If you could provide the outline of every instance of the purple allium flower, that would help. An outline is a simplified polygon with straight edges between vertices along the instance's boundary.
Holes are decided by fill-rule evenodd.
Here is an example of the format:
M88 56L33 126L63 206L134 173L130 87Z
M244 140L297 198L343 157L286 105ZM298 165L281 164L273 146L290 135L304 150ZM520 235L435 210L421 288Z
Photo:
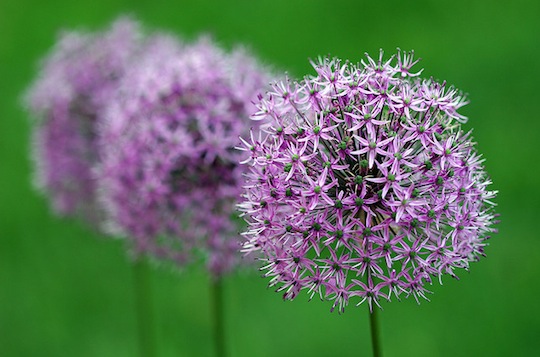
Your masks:
M235 205L241 194L243 165L237 164L241 153L233 148L239 143L239 136L249 132L249 113L255 109L252 102L269 80L267 74L245 50L238 48L229 53L224 52L208 39L204 38L191 45L181 45L171 38L161 37L149 44L144 56L128 72L108 111L107 120L101 131L103 161L100 169L101 183L100 196L109 215L109 231L128 237L132 242L134 254L146 254L161 259L171 260L181 266L199 256L207 259L209 269L215 278L234 267L239 257L240 239L235 214Z
M455 277L454 268L468 268L470 263L482 255L494 221L492 200L497 192L487 190L490 182L482 166L483 160L476 150L470 133L465 133L459 125L466 120L457 110L468 102L460 92L444 83L416 78L421 71L414 73L410 69L416 62L412 53L399 53L384 61L382 51L378 59L368 58L357 65L328 58L312 63L316 73L300 82L288 81L276 83L271 91L257 102L259 110L252 118L271 121L262 127L266 135L246 141L243 150L249 152L250 173L246 177L244 199L240 206L250 226L245 235L244 252L261 252L267 265L262 268L286 299L294 299L301 290L334 301L332 307L342 311L350 300L379 305L381 299L404 296L425 297L427 283L446 274Z
M96 128L101 120L104 109L118 82L138 45L140 34L138 24L128 19L120 19L114 23L108 31L97 33L67 32L62 35L50 54L43 61L38 78L29 90L25 99L31 113L35 120L33 133L34 143L32 155L36 166L35 183L39 190L49 196L55 211L61 215L79 215L91 221L95 219L97 214L95 196L96 183L92 171L98 159L96 140Z

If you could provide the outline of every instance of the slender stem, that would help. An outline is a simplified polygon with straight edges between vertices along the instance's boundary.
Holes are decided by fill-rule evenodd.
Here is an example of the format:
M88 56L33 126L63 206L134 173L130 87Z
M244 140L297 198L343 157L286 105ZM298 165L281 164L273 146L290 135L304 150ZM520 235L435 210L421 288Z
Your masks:
M223 306L223 293L222 280L219 276L218 278L211 278L211 297L213 320L213 328L215 349L217 357L226 357L224 329Z
M139 355L142 357L150 357L154 356L153 316L152 309L151 289L148 268L147 264L142 257L137 257L133 264L133 269L134 287L137 321L139 348Z
M373 355L375 357L382 357L382 353L380 343L380 337L378 325L378 309L375 305L372 312L369 312L370 318L371 339L372 343Z

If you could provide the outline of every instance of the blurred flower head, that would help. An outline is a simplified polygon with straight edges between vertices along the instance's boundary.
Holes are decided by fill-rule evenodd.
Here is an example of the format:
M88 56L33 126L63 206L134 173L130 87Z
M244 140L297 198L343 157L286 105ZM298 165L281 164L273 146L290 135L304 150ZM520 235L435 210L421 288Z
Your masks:
M181 44L172 38L161 35L146 45L145 53L127 73L107 112L107 119L100 133L103 160L99 170L101 183L100 196L109 217L109 231L128 237L136 254L147 254L159 259L172 260L181 266L199 257L207 260L209 269L214 276L219 276L235 266L240 246L238 220L235 216L235 204L241 192L243 168L237 163L241 153L234 149L240 137L250 131L249 113L255 109L252 102L269 80L267 73L245 49L237 48L228 53L218 47L209 38L202 38L193 44Z
M287 80L275 83L272 90L257 101L258 111L252 118L271 122L263 125L264 135L246 138L242 149L248 153L250 172L247 176L243 202L239 205L249 224L243 251L263 254L265 274L286 299L294 299L301 290L333 301L332 310L342 311L349 301L379 305L381 300L403 295L426 298L426 285L446 274L455 277L455 268L468 269L469 263L484 254L485 241L494 230L493 192L488 189L490 182L483 168L483 160L476 150L470 133L462 130L460 124L467 119L457 111L468 101L455 89L432 79L418 79L419 72L411 68L418 62L411 53L399 53L384 60L382 50L378 59L369 57L356 65L336 59L324 58L312 63L316 73L300 82Z
M36 167L35 182L37 188L51 199L52 206L57 214L72 216L77 215L91 221L95 219L97 214L95 195L96 183L93 174L93 169L98 159L96 140L96 129L102 119L103 111L139 44L140 33L138 24L128 19L119 19L107 31L95 33L75 32L64 32L49 55L42 62L38 77L27 92L25 100L33 119L33 141L32 156Z

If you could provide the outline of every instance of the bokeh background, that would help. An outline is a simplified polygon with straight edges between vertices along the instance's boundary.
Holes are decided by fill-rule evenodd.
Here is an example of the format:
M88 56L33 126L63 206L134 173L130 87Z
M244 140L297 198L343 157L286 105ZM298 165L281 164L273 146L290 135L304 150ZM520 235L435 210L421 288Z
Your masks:
M82 28L99 29L124 12L135 15L149 27L168 29L191 39L202 31L209 32L226 47L242 41L267 63L288 70L293 77L311 72L307 58L330 54L358 61L366 51L375 56L381 47L391 54L396 48L413 49L423 59L424 75L444 79L469 93L471 103L461 111L471 119L465 127L472 128L498 193L498 211L501 215L500 233L491 239L486 258L472 266L471 272L460 272L461 281L446 279L443 286L433 286L431 300L418 305L413 299L385 304L381 315L383 348L387 356L534 356L540 352L540 310L539 303L540 241L539 237L540 181L539 156L540 2L519 0L508 2L458 0L446 1L319 1L271 0L218 1L112 0L75 1L67 0L0 0L0 356L137 356L132 271L122 241L104 238L79 223L56 219L49 211L46 200L32 191L28 117L20 105L20 95L36 74L38 60L51 48L60 29ZM305 293L292 302L282 302L281 296L266 288L267 281L253 271L225 279L226 337L231 356L367 356L371 354L367 308L350 306L344 314L330 313L330 302L310 301ZM153 269L151 273L158 349L158 356L212 356L209 290L209 279L201 269L195 268L179 273L169 269Z

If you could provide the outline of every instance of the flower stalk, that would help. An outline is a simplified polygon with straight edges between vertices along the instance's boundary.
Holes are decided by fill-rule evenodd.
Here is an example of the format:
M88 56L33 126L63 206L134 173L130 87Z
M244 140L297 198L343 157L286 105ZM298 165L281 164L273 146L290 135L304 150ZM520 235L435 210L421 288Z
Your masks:
M213 334L215 350L217 357L224 357L226 356L224 320L223 301L223 282L221 277L212 277L211 280L211 297L213 324Z
M139 355L142 357L151 357L155 355L155 343L153 327L152 299L151 292L151 283L149 277L149 273L147 264L142 257L138 257L133 264L133 272L136 312L139 348Z
M380 335L378 323L378 309L374 309L371 311L369 311L370 326L371 334L371 338L373 354L374 357L382 357L382 351L380 341Z

